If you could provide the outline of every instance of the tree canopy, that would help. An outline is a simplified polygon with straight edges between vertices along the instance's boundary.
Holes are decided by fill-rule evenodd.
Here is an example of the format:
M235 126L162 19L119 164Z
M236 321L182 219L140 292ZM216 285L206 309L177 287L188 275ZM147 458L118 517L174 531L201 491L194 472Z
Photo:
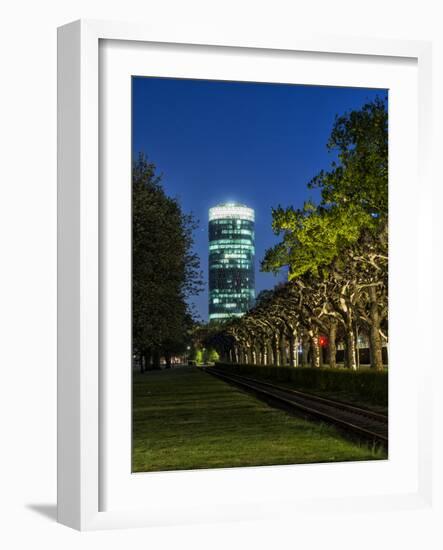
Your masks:
M350 204L358 205L369 214L384 217L388 212L388 114L385 100L378 98L366 104L359 110L354 110L336 118L327 146L328 150L337 155L337 160L331 163L331 169L327 171L322 171L309 182L308 187L321 189L323 205L332 205L344 206Z
M266 252L262 265L263 271L277 271L285 266L289 268L289 278L293 279L307 272L317 275L322 272L326 274L332 262L343 250L357 242L363 231L374 230L381 224L386 224L388 207L388 141L387 112L384 100L378 99L357 110L336 118L327 147L337 154L337 160L332 161L330 171L322 171L308 183L308 187L321 189L321 201L319 205L307 201L302 209L296 209L292 206L284 208L279 206L273 210L273 232L282 237L281 242Z
M272 229L282 240L266 252L261 264L262 270L276 272L283 268L288 269L288 282L263 295L254 308L242 318L226 326L219 334L211 335L211 339L223 354L235 362L244 361L279 364L284 363L288 348L290 365L297 362L296 347L303 341L303 353L310 347L312 366L321 366L322 355L319 351L319 334L327 334L329 345L329 364L335 366L335 340L338 336L346 346L345 363L351 370L357 367L357 341L359 333L364 332L369 338L372 365L379 370L383 369L382 354L382 339L387 339L388 212L388 116L385 100L378 99L357 109L336 118L327 146L334 157L329 170L323 170L308 183L308 188L319 188L321 196L319 203L307 202L300 208L278 206L272 211L273 217Z
M199 258L193 251L193 231L197 225L192 215L183 213L177 200L167 196L162 186L162 177L156 173L155 165L149 161L142 153L133 163L132 200L132 245L133 287L132 297L133 313L133 350L137 351L148 368L152 364L158 367L161 355L169 362L172 354L184 351L189 331L193 322L193 316L187 301L188 297L201 291L202 281Z

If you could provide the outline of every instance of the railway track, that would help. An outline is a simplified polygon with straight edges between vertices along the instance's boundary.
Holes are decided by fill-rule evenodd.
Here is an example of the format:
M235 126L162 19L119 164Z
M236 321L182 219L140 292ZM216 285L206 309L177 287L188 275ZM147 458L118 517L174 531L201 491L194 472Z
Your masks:
M203 369L208 373L258 396L257 397L289 412L296 412L313 419L321 420L336 426L348 434L362 438L370 442L380 444L387 449L388 445L388 416L363 408L339 401L321 397L253 378L225 372L214 367Z

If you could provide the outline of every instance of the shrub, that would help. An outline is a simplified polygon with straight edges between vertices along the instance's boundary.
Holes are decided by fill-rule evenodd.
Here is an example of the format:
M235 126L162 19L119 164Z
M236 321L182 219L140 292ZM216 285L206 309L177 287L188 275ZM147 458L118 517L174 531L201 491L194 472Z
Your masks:
M272 381L289 383L296 388L307 391L324 391L338 394L343 393L352 395L355 399L359 399L379 405L388 406L388 373L371 370L350 371L345 369L285 367L247 365L237 365L222 363L217 363L217 367L221 368L227 372L260 377Z

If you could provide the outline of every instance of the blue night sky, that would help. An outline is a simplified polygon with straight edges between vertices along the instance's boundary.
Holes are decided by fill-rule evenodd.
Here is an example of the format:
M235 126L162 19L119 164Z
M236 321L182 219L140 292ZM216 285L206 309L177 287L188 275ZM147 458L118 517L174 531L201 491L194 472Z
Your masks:
M207 321L208 312L207 277L208 247L208 209L220 202L238 201L255 209L256 223L256 294L266 288L271 288L285 276L259 272L260 263L265 251L279 240L272 232L271 208L279 205L301 207L307 199L318 199L318 192L307 190L307 182L322 169L328 169L333 156L325 149L336 115L359 107L378 96L384 97L387 90L195 80L160 78L133 77L133 155L144 151L163 176L163 185L168 195L178 198L185 213L192 212L200 223L195 235L195 250L200 256L205 282L205 292L192 300L202 320Z

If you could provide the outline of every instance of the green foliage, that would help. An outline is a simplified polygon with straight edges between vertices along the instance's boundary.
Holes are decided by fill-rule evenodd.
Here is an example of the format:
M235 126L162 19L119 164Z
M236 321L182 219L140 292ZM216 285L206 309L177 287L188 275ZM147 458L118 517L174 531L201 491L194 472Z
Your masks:
M345 207L316 207L309 204L302 210L296 210L292 207L285 209L279 207L273 210L273 230L278 235L282 235L282 242L266 252L262 265L264 271L277 271L285 266L289 268L289 280L308 272L317 275L322 272L326 273L330 265L343 249L355 243L358 239L363 228L370 228L374 226L375 222L373 217L356 204L350 204Z
M214 363L218 361L219 359L219 355L215 349L211 348L206 350L205 351L205 363L209 362Z
M331 170L323 171L310 182L309 186L313 188L317 187L321 189L323 204L334 204L342 206L351 203L360 205L368 213L383 216L388 214L388 114L385 102L381 99L365 104L362 109L353 111L337 118L327 145L329 151L334 152L337 156L337 161L332 163Z
M193 359L197 365L201 365L206 364L209 362L214 363L219 360L219 355L214 348L202 348L198 347L194 349L193 355Z
M161 186L161 177L156 175L155 166L141 153L133 165L132 216L132 244L133 286L132 302L133 308L133 347L140 351L149 350L165 356L182 351L185 347L188 332L193 322L186 300L188 296L199 292L201 288L201 276L198 256L192 252L193 241L192 234L196 224L192 217L183 213L178 201L167 196Z
M261 266L263 271L277 271L283 267L289 267L289 278L292 279L309 272L315 275L327 275L332 262L347 248L357 242L363 231L373 230L386 219L388 206L388 148L387 113L384 101L378 99L358 110L337 118L328 143L328 149L336 153L337 161L332 162L330 171L323 171L310 182L309 186L321 188L322 201L319 207L308 201L302 209L279 207L273 210L273 229L276 235L282 236L282 241L267 251Z
M272 210L274 233L281 237L281 241L266 253L261 265L263 271L277 272L284 267L288 272L288 282L258 296L256 306L240 319L233 320L211 337L211 342L220 352L224 360L235 362L279 363L283 355L283 362L294 363L293 347L289 346L289 357L285 357L280 348L287 342L303 341L304 354L302 359L305 365L309 353L312 367L320 368L319 335L327 335L331 344L331 363L335 364L336 340L342 342L346 351L345 364L349 370L357 370L356 336L358 331L368 337L373 368L383 371L382 338L387 338L388 330L387 308L388 258L388 152L387 113L385 103L378 99L360 109L336 118L327 147L336 156L329 171L323 171L310 182L309 187L321 189L321 202L317 205L307 201L302 209L280 206Z

